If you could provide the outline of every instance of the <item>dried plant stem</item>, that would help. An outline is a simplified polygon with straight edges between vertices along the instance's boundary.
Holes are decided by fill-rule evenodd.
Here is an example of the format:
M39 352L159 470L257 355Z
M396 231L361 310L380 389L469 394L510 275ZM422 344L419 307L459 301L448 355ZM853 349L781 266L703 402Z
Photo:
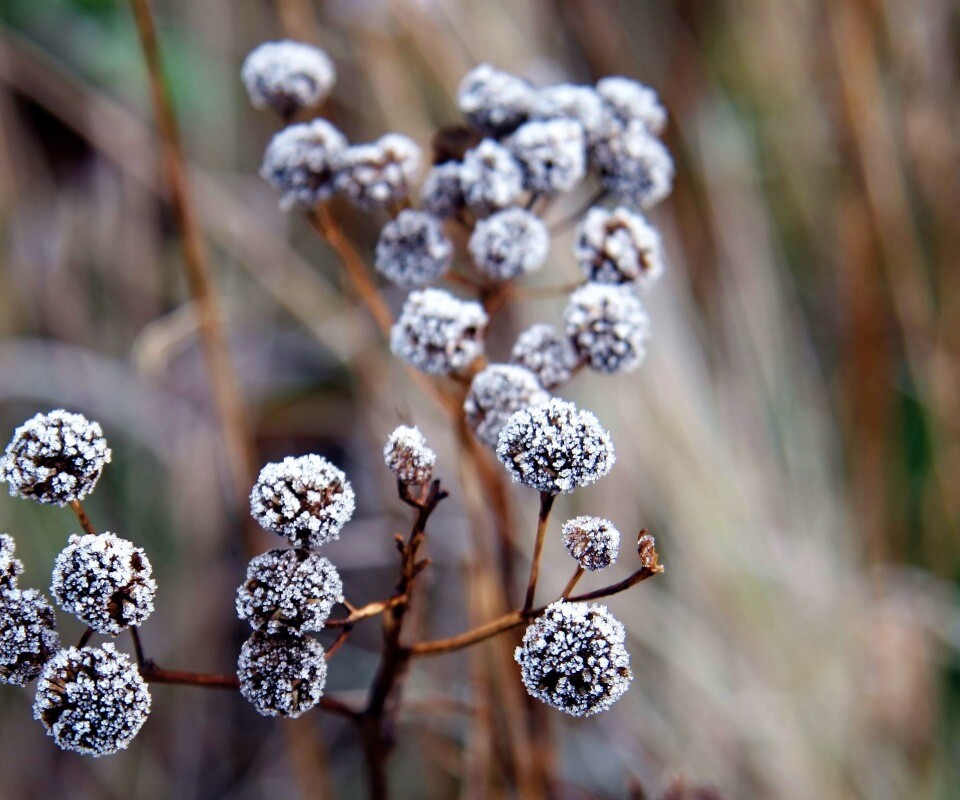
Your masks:
M582 566L578 566L561 594L561 599L568 599L574 588L584 574L585 570Z
M358 621L379 615L388 609L400 603L406 602L407 596L394 596L387 600L372 602L358 608L348 606L349 614L347 617L327 620L325 627L340 627L351 626Z
M88 626L83 633L80 638L77 645L77 649L81 649L87 645L95 632L92 628Z
M70 501L69 505L74 512L82 529L88 534L95 535L96 531L91 522L82 504L79 500L74 499Z
M332 644L326 649L324 657L326 660L330 660L334 655L344 644L352 631L352 625L346 625L341 630Z
M555 495L545 492L541 492L537 531L529 578L523 608L527 612L533 605L538 578L543 546L550 513L555 500Z

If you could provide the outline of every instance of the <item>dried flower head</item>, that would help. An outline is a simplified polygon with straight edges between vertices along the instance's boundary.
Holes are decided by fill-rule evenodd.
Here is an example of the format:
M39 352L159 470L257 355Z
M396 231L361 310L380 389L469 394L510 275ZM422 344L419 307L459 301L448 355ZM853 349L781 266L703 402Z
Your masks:
M398 426L389 437L383 452L385 463L398 480L406 484L421 485L431 480L436 459L436 453L426 445L426 441L418 428L409 426Z
M652 285L664 272L664 261L662 243L658 231L640 214L623 207L612 210L594 207L586 214L579 228L575 252L581 267L589 281L614 284L635 282L645 287Z
M319 48L300 42L286 40L263 43L256 48L246 57L241 70L241 77L249 95L252 105L258 108L271 108L284 117L288 117L301 108L314 106L320 103L330 94L336 79L335 67L327 54Z
M480 440L492 447L496 447L500 431L514 412L529 406L545 403L551 396L542 387L534 374L523 367L505 364L495 364L487 367L474 376L464 402L465 419Z
M70 413L61 409L45 414L38 414L17 429L0 462L0 478L8 483L11 494L42 503L62 506L74 500L80 500L93 490L105 465L111 461L111 453L99 424L88 420L83 415Z
M641 123L651 134L659 135L666 126L667 118L666 111L659 101L656 91L634 80L619 76L611 76L599 80L596 87L597 92L602 99L608 112L618 124L625 126L634 121Z
M605 129L609 123L608 112L600 95L593 87L569 84L561 84L539 90L536 95L532 117L540 120L564 118L576 120L582 125L590 146L603 137Z
M285 537L296 547L316 548L330 541L338 539L341 528L352 518L355 506L354 492L344 473L319 455L310 454L298 457L288 457L279 462L268 463L262 469L250 495L252 517L263 527Z
M529 83L515 75L496 69L488 64L481 64L473 69L462 79L458 91L458 106L471 126L487 135L503 135L516 129L527 117L533 103L535 91Z
M51 592L59 605L99 633L116 635L128 627L141 625L153 611L156 583L152 577L152 567L143 550L109 532L97 534L72 535L68 545L57 557L54 568Z
M534 271L543 265L548 255L550 243L549 232L544 222L534 214L522 208L514 207L498 212L478 221L469 241L469 251L478 270L491 279L501 281L513 279Z
M637 368L644 358L650 330L649 318L640 301L630 286L589 283L574 291L564 312L566 330L579 354L592 369L605 373L628 372Z
M552 390L569 381L580 360L569 339L549 324L538 323L531 326L520 334L511 352L511 361L533 372L545 389Z
M334 195L335 165L348 144L346 137L335 127L323 119L317 119L310 122L291 125L278 132L272 139L266 150L260 172L261 176L281 192L280 207L286 210L296 206L309 208Z
M515 659L520 666L523 683L532 696L557 709L574 716L587 717L608 709L626 692L633 677L629 665L629 654L624 646L625 634L623 625L611 615L603 605L556 601L526 629L521 646L515 650Z
M425 212L404 209L397 217L386 224L382 230L376 249L375 265L378 271L395 284L403 286L423 286L438 280L447 270L450 264L453 248L438 219Z
M475 147L466 152L460 171L461 186L464 199L471 212L477 216L485 216L516 203L523 193L523 174L521 166L506 148L493 139L484 139Z
M240 619L247 621L253 628L272 633L287 629L300 633L322 630L335 605L343 600L343 587L338 571L328 559L301 549L279 549L269 551L254 558L249 562L245 583L238 588L236 606Z
M421 188L421 204L426 211L439 218L446 218L455 217L465 204L461 176L462 163L455 161L448 161L433 166L428 173Z
M0 683L19 685L25 685L37 677L47 662L59 650L59 638L55 629L55 619L53 610L42 595L33 590L19 590L10 588L0 593Z
M562 527L562 537L564 545L569 553L584 569L592 571L601 570L611 565L616 559L620 541L620 534L616 527L608 520L590 516L579 516L565 522Z
M576 488L592 484L608 473L614 464L615 454L608 432L602 428L595 415L557 398L552 398L544 404L528 407L513 414L500 432L496 454L514 480L542 492L553 494L572 492Z
M674 173L673 161L665 146L638 121L634 121L621 129L615 129L611 135L596 146L593 151L593 159L605 187L617 199L633 207L647 209L656 205L669 195L672 189Z
M460 300L445 290L431 288L410 293L391 332L391 348L393 353L424 372L431 374L447 374L459 371L470 365L483 351L483 337L488 318L481 305L477 302Z
M339 155L336 187L357 206L366 210L381 208L406 197L420 167L421 153L419 146L409 137L395 133L387 133L375 142L350 146Z
M522 166L524 188L536 193L553 194L572 190L585 176L587 164L585 130L578 120L567 118L536 120L525 123L513 133L506 142L506 146Z
M23 563L14 556L15 550L15 543L12 537L6 534L0 533L0 593L16 588L19 575L23 572Z
M42 722L60 748L96 757L112 754L127 747L147 719L151 706L151 695L137 668L125 654L117 652L112 644L108 643L101 647L69 648L61 651L48 662L40 677L33 709L34 718Z
M267 634L257 630L243 645L238 662L238 674L241 693L262 715L295 718L314 707L321 699L326 680L327 668L322 646L313 639L290 632Z

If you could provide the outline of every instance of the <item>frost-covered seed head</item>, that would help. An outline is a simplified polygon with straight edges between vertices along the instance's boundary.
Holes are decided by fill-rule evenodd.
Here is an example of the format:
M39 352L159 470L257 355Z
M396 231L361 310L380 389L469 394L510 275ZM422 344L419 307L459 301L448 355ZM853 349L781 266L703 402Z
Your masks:
M483 337L488 318L481 305L477 302L460 300L445 290L431 288L410 293L391 332L391 348L393 353L424 372L431 374L450 374L464 369L483 353Z
M544 404L528 407L513 414L500 432L496 454L514 480L542 492L553 494L572 492L576 488L592 484L608 473L614 464L615 454L608 432L602 428L595 415L557 398L552 398Z
M579 516L564 523L562 527L562 537L564 545L569 553L584 569L592 571L601 570L609 566L616 560L620 541L620 533L610 521L602 518L589 516Z
M8 483L10 494L46 504L62 506L74 500L80 500L93 490L105 465L111 461L111 453L99 424L88 420L83 415L70 413L61 409L45 414L38 414L17 429L0 462L0 478Z
M398 426L389 437L383 452L385 464L398 479L405 484L422 485L431 480L436 458L434 451L428 447L422 434L416 427L406 426Z
M540 120L563 118L574 119L582 125L587 138L588 145L592 145L603 136L605 126L608 122L606 110L602 98L593 87L568 84L561 84L539 90L535 99L533 117Z
M478 221L469 241L469 251L478 270L491 279L501 281L513 279L534 271L543 265L549 252L550 239L548 228L540 218L525 209L514 207L503 210Z
M270 634L257 631L243 644L238 663L238 674L241 692L260 714L267 716L282 716L295 718L314 707L321 699L326 680L327 668L323 648L316 640L289 632Z
M15 542L11 536L0 533L0 593L16 588L18 576L23 572L23 563L14 556L15 550Z
M59 605L99 633L116 635L128 627L141 625L152 614L156 583L153 578L151 565L143 550L109 532L97 534L72 535L68 545L58 556L54 566L51 592Z
M386 224L382 230L376 249L375 265L378 271L395 284L403 286L423 286L438 280L448 269L453 251L453 247L438 219L427 213L414 210L404 210L397 217Z
M550 398L549 393L544 390L533 373L522 367L505 364L492 364L474 376L464 402L465 420L481 441L492 447L496 447L500 431L511 416L520 409L544 403Z
M545 389L552 390L568 382L579 362L579 358L570 341L551 325L547 324L537 323L522 332L515 343L511 355L511 361L533 372Z
M316 47L298 42L285 40L261 44L246 57L241 70L241 77L247 89L252 105L258 108L271 108L284 117L288 117L300 108L316 106L330 94L336 79L336 72L332 61L324 51Z
M454 217L464 206L464 198L461 177L462 163L455 161L448 161L433 166L427 175L421 188L421 204L426 211L439 218L447 218Z
M311 454L298 457L288 457L279 462L268 463L262 469L250 497L252 517L263 527L285 537L295 546L317 548L330 541L338 539L341 528L352 518L355 506L354 492L344 473L319 455Z
M664 270L663 248L659 233L643 216L624 207L619 207L611 211L600 207L593 207L585 216L579 228L575 250L576 257L589 281L617 284L635 282L647 288L660 278Z
M339 155L336 187L357 206L367 211L384 207L406 197L420 167L421 153L419 146L410 138L400 134L388 133L373 143L350 146Z
M593 149L593 158L604 186L614 197L633 207L647 209L656 205L669 195L672 190L674 171L673 161L665 146L657 139L639 122L633 121L623 129L619 129Z
M584 127L576 120L567 117L540 121L536 120L525 123L507 140L506 146L522 166L524 187L535 193L554 194L572 190L586 175L586 140Z
M588 283L575 291L571 296L564 313L566 331L580 356L594 370L606 373L628 372L637 368L645 357L650 331L650 320L641 302L631 287L610 284Z
M613 117L615 122L623 126L635 121L641 124L652 134L659 135L666 126L667 114L660 102L655 90L634 80L619 76L602 78L596 85L597 92L604 102L607 112Z
M261 176L281 192L280 207L286 210L296 206L308 208L332 196L334 192L335 165L348 144L346 137L336 128L325 120L318 119L310 122L291 125L278 132L272 139L266 150L260 172Z
M147 719L151 706L151 695L137 668L125 654L116 651L112 644L108 643L100 647L70 648L61 651L47 663L40 677L33 709L34 718L42 722L60 748L96 757L112 754L127 747Z
M485 216L516 203L523 193L523 172L521 166L509 151L495 140L485 139L475 147L466 152L460 171L461 185L465 202L475 216Z
M328 559L300 549L276 549L255 557L249 562L245 583L238 588L236 606L240 619L247 621L253 628L273 633L286 629L301 633L322 630L335 605L343 600L343 587L338 571Z
M532 622L525 632L521 646L515 649L515 659L520 666L523 683L530 694L556 709L577 717L587 717L608 709L627 691L633 676L629 664L629 654L624 646L625 634L623 625L610 614L605 606L558 601L547 607L543 615Z
M516 129L528 116L535 97L535 90L528 82L512 74L496 69L488 64L481 64L470 71L461 81L458 91L458 106L470 125L485 134L493 136L506 134Z
M59 648L59 638L55 629L55 619L53 610L44 598L35 590L8 589L0 593L0 683L19 685L24 685L37 678L44 666Z

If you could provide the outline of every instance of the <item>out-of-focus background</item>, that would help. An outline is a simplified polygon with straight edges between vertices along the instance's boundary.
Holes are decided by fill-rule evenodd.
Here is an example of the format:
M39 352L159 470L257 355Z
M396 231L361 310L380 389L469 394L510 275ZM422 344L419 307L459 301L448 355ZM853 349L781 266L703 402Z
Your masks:
M612 430L620 459L609 478L558 503L557 518L595 512L631 533L646 525L656 534L667 574L609 601L627 627L636 681L614 710L585 721L549 715L563 796L616 798L641 784L651 795L677 775L719 786L733 798L942 798L959 796L960 396L960 9L950 0L625 1L601 0L165 0L156 4L160 34L233 350L254 420L260 459L320 451L344 467L359 494L359 516L328 551L356 603L383 597L395 579L391 535L406 523L379 455L385 435L402 421L420 425L440 455L440 474L457 480L457 448L435 411L384 348L364 309L342 299L336 259L300 218L284 215L256 170L276 120L250 108L237 75L242 58L256 43L289 35L322 45L336 61L340 79L324 113L357 141L398 129L427 147L434 128L458 121L453 97L462 73L483 60L543 83L625 74L656 87L671 115L666 139L677 161L676 192L652 214L665 235L670 272L647 300L655 331L647 363L631 376L580 375L564 394L596 412ZM127 4L114 0L0 0L0 439L36 411L63 406L102 421L115 456L87 507L97 524L144 545L159 576L158 610L142 631L150 651L164 666L229 671L243 635L231 606L245 567L237 513L164 189L142 56ZM287 735L231 694L155 687L154 713L128 753L95 761L59 752L31 718L29 690L0 690L0 796L7 798L249 798L302 796L305 784L330 797L360 797L364 778L355 731L317 713ZM465 791L474 758L469 658L459 654L418 665L411 677L393 773L398 797L443 798ZM463 568L473 549L456 493L433 523L429 550L436 563L421 605L421 630L439 636L465 627ZM69 512L2 497L0 529L15 535L29 585L46 589L53 557L77 526ZM376 662L377 629L372 621L331 662L329 688L349 700L366 686ZM502 360L522 325L559 318L563 298L518 302L492 332L491 356ZM577 278L567 232L534 283L558 285ZM571 567L555 536L547 543L544 592L560 591ZM379 220L352 215L347 228L365 255L371 253ZM536 498L517 490L521 526L533 532ZM79 637L80 624L61 618L64 640ZM615 579L631 570L628 538Z

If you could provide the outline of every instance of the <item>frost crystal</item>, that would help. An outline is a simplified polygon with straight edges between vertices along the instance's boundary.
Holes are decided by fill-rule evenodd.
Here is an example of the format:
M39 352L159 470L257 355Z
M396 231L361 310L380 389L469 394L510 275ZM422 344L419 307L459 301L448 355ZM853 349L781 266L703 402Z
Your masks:
M340 154L336 179L336 187L360 208L368 211L383 207L406 197L419 169L421 157L420 147L412 140L402 134L389 133L372 143L351 146Z
M652 285L664 272L663 249L659 233L643 216L624 207L619 207L612 211L596 207L588 211L579 228L575 252L581 267L590 281L614 284L636 282L645 287Z
M317 105L328 96L333 87L336 77L335 67L326 53L317 47L298 42L286 40L261 44L248 55L243 64L241 74L252 104L258 108L271 108L287 118L300 108Z
M519 335L511 354L511 360L534 373L543 387L549 390L554 389L569 381L579 362L579 358L569 339L561 334L550 324L534 324Z
M33 709L34 718L42 722L60 748L96 757L112 754L127 747L147 719L151 706L151 697L147 686L127 656L116 651L113 645L109 643L98 648L64 649L48 662L40 677Z
M602 137L608 120L603 100L593 87L568 84L560 85L541 89L535 98L533 118L542 120L564 118L576 120L582 125L586 135L588 144L592 145Z
M507 140L506 146L522 166L524 186L532 192L550 194L571 191L586 174L586 141L584 128L577 120L566 118L559 118L542 121L532 121L524 124Z
M115 635L128 627L141 625L152 614L156 583L152 577L152 568L143 550L109 532L70 537L68 545L58 556L55 563L51 591L59 605L99 633Z
M461 185L465 201L474 215L486 216L496 211L514 204L523 193L523 173L520 165L507 149L492 139L485 139L475 147L466 152L460 172Z
M391 434L384 448L383 454L385 463L398 480L406 484L422 485L430 480L437 455L426 444L424 437L416 427L406 426L399 426Z
M559 710L576 717L586 717L608 709L626 692L632 679L623 625L610 614L605 606L556 601L525 630L522 645L515 650L515 659L521 668L522 680L530 695Z
M354 491L342 471L320 456L312 454L298 457L287 457L281 462L268 463L262 469L250 497L252 517L263 527L285 537L296 547L316 548L330 541L338 539L340 530L352 517L355 505Z
M621 130L617 130L594 149L593 154L602 181L607 190L622 202L637 208L651 208L663 200L672 190L674 171L673 161L665 146L648 131L640 122L634 121Z
M562 527L562 537L564 545L571 556L578 561L584 569L592 571L601 570L611 565L616 559L620 541L620 534L616 527L608 520L597 517L579 516L564 523Z
M266 634L257 630L243 645L238 662L238 675L242 695L264 716L282 716L295 718L314 707L321 699L326 680L327 668L322 646L315 640L291 633Z
M461 178L461 163L454 161L450 161L433 166L427 175L421 189L421 204L426 211L439 218L449 218L455 216L464 205L464 199Z
M496 447L500 431L511 416L517 411L532 405L538 405L546 402L551 397L541 386L533 373L522 367L503 364L494 364L477 373L471 384L464 403L465 420L481 441L492 447Z
M403 286L424 286L439 279L448 269L453 251L453 246L445 234L439 220L427 213L414 210L404 210L397 217L386 224L382 230L376 250L375 265L378 271L395 284Z
M666 126L667 118L666 111L659 101L656 91L636 81L620 76L612 76L601 79L597 84L597 92L603 100L608 113L614 118L615 122L625 126L634 121L640 122L652 135L660 134Z
M298 206L309 208L332 196L334 192L334 167L340 155L347 147L347 138L326 120L318 119L313 121L288 126L274 136L266 149L260 175L281 192L280 207L286 210Z
M469 241L469 250L478 270L491 279L502 281L513 279L536 270L544 264L549 251L550 240L548 228L541 219L529 211L515 207L503 210L477 222Z
M649 317L631 287L596 283L587 283L573 293L564 313L566 331L580 355L592 369L605 373L628 372L637 368L644 358L650 330Z
M83 415L70 413L61 409L45 414L38 414L17 429L0 462L0 478L8 483L10 494L43 503L62 506L74 500L80 500L93 490L105 465L111 461L111 454L99 424L88 420Z
M461 81L458 92L458 107L472 126L486 135L502 135L513 131L528 117L536 92L528 82L512 74L498 70L488 64L481 64L470 71Z
M500 433L497 448L497 456L514 480L542 492L553 494L572 492L576 488L592 484L608 473L614 464L615 454L608 432L603 429L595 415L557 398L551 398L547 403L522 409L511 416Z
M16 589L17 579L23 570L23 563L14 557L15 549L15 542L9 535L0 533L0 593L9 590Z
M53 610L44 598L35 590L8 589L0 593L0 683L19 685L25 685L37 677L46 663L59 650L59 639L55 629L55 619Z
M431 288L410 293L391 332L391 348L393 353L424 372L431 374L450 374L468 366L483 353L483 334L489 318L478 302L460 300L445 290Z
M279 549L259 555L249 562L245 583L238 588L236 606L240 619L246 620L254 628L273 633L286 629L301 633L321 630L329 617L335 604L343 601L342 583L338 571L328 559L303 550Z

